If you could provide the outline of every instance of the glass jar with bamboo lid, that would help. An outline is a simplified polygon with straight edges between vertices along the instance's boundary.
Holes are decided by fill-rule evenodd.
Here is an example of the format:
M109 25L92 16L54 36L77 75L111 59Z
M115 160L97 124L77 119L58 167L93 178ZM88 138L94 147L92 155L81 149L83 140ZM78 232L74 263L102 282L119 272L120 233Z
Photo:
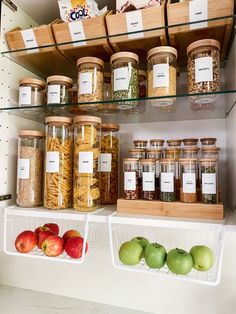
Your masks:
M179 164L181 180L180 197L180 201L184 203L193 203L197 202L197 160L195 159L189 159L185 158L187 159L181 159L179 160Z
M72 101L72 94L73 80L70 78L65 76L55 75L47 78L47 86L48 84L47 91L47 104L60 104L71 103Z
M45 93L46 83L43 81L38 79L32 78L24 78L19 80L19 107L26 106L41 106L45 105Z
M202 203L209 204L214 204L218 203L218 163L217 159L211 158L208 159L200 159L199 162L200 166L200 170L201 194L201 199Z
M139 195L140 191L139 190L139 185L138 181L139 177L139 159L135 158L125 158L123 161L123 165L124 183L124 198L127 200L135 200L139 199Z
M176 160L170 158L160 159L160 200L166 202L174 202L176 199L175 183L176 165Z
M143 159L139 162L141 163L142 173L142 187L141 198L145 200L153 200L157 199L157 191L156 172L156 159Z

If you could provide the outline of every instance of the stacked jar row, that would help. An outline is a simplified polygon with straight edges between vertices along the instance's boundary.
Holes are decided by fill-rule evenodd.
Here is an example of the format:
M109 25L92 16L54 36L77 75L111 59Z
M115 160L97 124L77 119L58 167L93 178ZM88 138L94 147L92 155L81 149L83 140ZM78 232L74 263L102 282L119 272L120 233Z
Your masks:
M17 199L17 204L23 207L35 207L43 204L47 209L66 209L72 206L74 209L82 211L90 211L96 209L100 203L107 204L113 204L117 202L118 194L119 136L118 138L119 125L115 124L101 124L101 119L96 117L84 116L77 116L74 120L74 126L71 118L65 117L50 117L46 118L46 138L42 132L25 130L20 132L19 136L18 153Z

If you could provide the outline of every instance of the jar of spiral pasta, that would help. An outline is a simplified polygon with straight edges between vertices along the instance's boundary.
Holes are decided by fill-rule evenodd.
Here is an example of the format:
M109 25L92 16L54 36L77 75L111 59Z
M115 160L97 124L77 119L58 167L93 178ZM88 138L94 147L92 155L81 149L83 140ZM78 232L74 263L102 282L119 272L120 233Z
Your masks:
M101 129L102 133L101 140L101 153L99 162L100 178L101 182L100 186L101 200L101 204L116 204L118 197L118 181L119 173L118 169L119 163L119 130L120 128L118 124L102 124Z
M27 207L25 208L40 206L43 202L43 157L44 137L44 133L42 132L30 130L23 130L19 132L18 147L17 188L17 204L22 207Z
M101 150L101 118L90 116L77 116L74 120L75 125L74 130L74 181L73 204L74 209L80 211L92 211L96 210L100 203L99 178L98 165L98 161Z
M45 164L44 187L44 206L49 209L65 209L71 207L72 185L72 171L73 149L72 119L68 117L54 116L46 118L46 160Z
M47 83L48 87L47 94L47 104L63 104L72 102L72 93L73 81L71 78L64 76L55 75L47 78Z

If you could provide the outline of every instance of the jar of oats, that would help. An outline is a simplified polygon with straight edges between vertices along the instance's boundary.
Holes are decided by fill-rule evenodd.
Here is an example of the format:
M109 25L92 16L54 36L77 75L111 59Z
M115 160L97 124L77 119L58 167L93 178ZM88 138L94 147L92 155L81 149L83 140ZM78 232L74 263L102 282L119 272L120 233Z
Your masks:
M101 118L90 116L77 116L74 120L75 125L74 130L74 181L73 204L74 209L80 211L93 211L97 209L100 203L99 178L98 165L98 161L101 150L100 151L101 143Z
M104 64L103 60L95 57L85 57L78 59L77 63L78 71L78 102L83 104L80 104L80 108L84 110L95 110L98 108L98 104L87 104L90 102L98 102L103 101L104 93Z
M73 81L71 78L64 76L55 75L47 78L47 86L48 84L47 91L47 104L60 104L71 103L72 101L72 93Z
M44 137L44 133L42 132L30 130L23 130L19 132L18 145L18 151L17 174L17 197L16 201L19 206L28 208L42 205L43 201L43 157Z
M167 46L163 46L161 47L157 47L149 50L147 57L148 63L148 97L162 97L158 99L151 100L151 104L155 106L159 106L166 105L168 106L173 104L176 98L163 98L166 96L171 96L176 95L176 82L177 70L176 72L177 51L175 48Z

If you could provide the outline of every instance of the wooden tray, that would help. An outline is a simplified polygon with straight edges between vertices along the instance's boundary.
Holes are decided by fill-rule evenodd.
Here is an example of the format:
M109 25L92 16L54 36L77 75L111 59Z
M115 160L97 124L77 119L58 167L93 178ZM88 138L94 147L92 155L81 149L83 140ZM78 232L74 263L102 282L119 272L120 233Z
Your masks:
M130 200L118 199L117 206L117 212L120 213L132 214L143 215L162 216L175 217L187 218L200 219L205 219L222 220L224 217L224 212L223 205L221 204L212 205L197 203L190 204L177 202L166 202L156 201L134 200Z

